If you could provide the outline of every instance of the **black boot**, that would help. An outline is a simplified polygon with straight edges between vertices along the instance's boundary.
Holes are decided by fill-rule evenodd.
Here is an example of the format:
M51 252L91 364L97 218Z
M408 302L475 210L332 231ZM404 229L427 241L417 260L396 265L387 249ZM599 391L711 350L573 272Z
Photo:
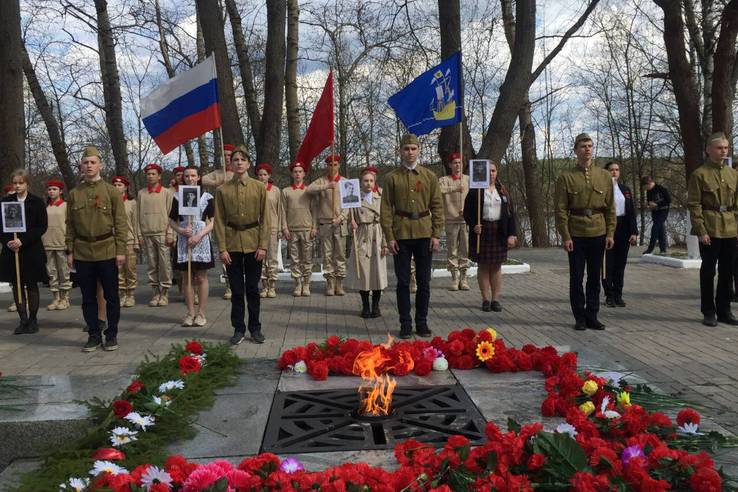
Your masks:
M29 320L28 319L25 302L24 304L17 304L17 311L19 315L20 322L16 329L14 330L14 334L18 335L19 334L24 334L28 333L27 328Z
M379 306L380 301L382 292L381 290L373 290L372 293L372 304L371 317L376 318L381 316L381 312Z
M37 333L39 329L37 319L34 315L34 317L29 318L28 323L27 322L25 333L31 334L36 333Z
M362 309L360 315L363 318L370 318L371 316L369 300L369 291L365 291L361 290L360 293L362 304Z

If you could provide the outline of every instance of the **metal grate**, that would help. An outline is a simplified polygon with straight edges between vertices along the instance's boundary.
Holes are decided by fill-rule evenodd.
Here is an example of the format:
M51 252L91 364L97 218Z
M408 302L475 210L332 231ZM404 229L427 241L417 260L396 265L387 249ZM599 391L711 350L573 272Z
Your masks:
M393 414L386 417L366 417L355 414L360 402L357 389L280 392L275 394L262 444L261 452L290 453L390 449L398 442L410 438L439 447L452 435L464 435L475 445L485 442L484 430L486 421L460 384L443 386L397 387L393 395Z

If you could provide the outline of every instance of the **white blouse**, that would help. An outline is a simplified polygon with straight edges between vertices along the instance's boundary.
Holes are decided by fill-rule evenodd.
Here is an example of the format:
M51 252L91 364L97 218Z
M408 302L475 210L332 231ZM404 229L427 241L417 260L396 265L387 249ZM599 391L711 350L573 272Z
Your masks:
M620 217L625 215L625 197L619 187L616 181L613 181L614 193L614 197L616 212L616 216Z
M495 186L491 191L488 188L484 193L484 204L482 218L486 221L496 221L500 219L501 214L502 200Z

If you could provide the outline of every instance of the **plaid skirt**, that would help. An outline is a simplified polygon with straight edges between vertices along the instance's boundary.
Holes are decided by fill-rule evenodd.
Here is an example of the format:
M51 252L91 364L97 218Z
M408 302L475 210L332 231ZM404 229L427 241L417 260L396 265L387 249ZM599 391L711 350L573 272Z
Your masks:
M504 263L507 259L507 252L508 250L506 240L501 238L499 232L499 221L492 222L482 220L482 232L480 236L479 251L477 254L476 241L476 234L473 233L473 226L471 229L471 238L469 246L470 252L470 259L479 264L499 264Z

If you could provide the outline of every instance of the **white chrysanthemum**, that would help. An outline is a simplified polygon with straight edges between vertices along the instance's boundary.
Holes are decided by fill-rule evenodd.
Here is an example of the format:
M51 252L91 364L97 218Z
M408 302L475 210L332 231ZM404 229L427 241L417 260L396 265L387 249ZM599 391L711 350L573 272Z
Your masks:
M136 436L137 432L124 427L116 427L111 431L110 438L111 444L115 447L119 447L123 445L137 440Z
M560 433L565 433L569 434L571 438L575 438L577 434L576 428L572 425L567 423L562 423L557 426L555 432Z
M153 425L155 421L154 417L142 415L137 412L131 412L124 418L142 430L146 432L146 428Z
M82 492L86 490L89 485L90 480L86 478L71 477L67 482L60 484L60 490L71 490L75 492Z
M294 371L299 374L303 374L307 371L307 367L306 363L302 360L299 360L294 366Z
M610 400L610 396L605 396L602 401L600 410L606 418L611 419L618 418L622 416L618 412L610 410L606 410Z
M691 422L685 422L683 426L678 426L677 430L681 433L691 435L702 435L702 433L698 432L699 428L699 425Z
M172 390L177 389L181 390L184 389L184 381L180 380L171 380L161 384L159 387L159 393L165 393Z
M112 475L116 475L129 472L125 468L121 467L110 461L97 460L94 464L92 469L90 470L89 474L93 476L97 476L103 473L108 473Z
M154 403L158 406L168 406L171 404L171 400L167 398L162 398L157 396L153 396L152 398Z
M155 466L150 466L142 476L141 479L142 485L148 488L155 484L160 483L165 485L171 488L172 478L169 473Z

